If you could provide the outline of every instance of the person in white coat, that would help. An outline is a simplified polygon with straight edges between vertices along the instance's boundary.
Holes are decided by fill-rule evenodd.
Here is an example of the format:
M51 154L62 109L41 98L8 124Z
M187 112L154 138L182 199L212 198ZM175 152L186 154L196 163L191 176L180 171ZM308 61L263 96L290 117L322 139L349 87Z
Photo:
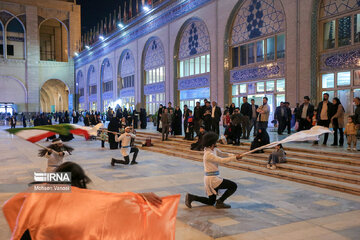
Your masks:
M70 147L63 144L62 140L58 138L52 140L52 144L45 149L43 149L39 150L39 155L40 157L44 157L48 159L48 163L47 167L46 172L54 172L56 168L62 164L63 162L64 157L70 155L73 150L74 149Z
M192 207L191 204L194 201L200 202L207 205L215 205L216 208L231 208L230 204L225 204L224 201L235 192L237 188L237 184L235 182L219 177L219 170L218 165L221 163L225 163L239 159L241 159L241 155L237 155L225 153L216 148L216 143L218 139L218 135L213 132L207 132L203 137L204 154L203 159L204 169L205 173L204 180L205 190L208 196L209 197L202 197L187 193L185 200L185 205L190 208ZM219 189L227 189L222 196L216 200L216 198Z
M130 156L129 158L130 153L134 153L133 158L130 164L137 164L136 160L137 154L138 156L139 149L133 146L131 146L131 140L136 138L135 133L134 135L131 131L131 127L129 127L129 126L125 128L125 132L119 137L118 135L115 135L115 139L116 143L121 141L121 147L120 151L121 153L124 158L124 160L118 160L112 157L111 164L113 167L116 163L128 165L130 161Z

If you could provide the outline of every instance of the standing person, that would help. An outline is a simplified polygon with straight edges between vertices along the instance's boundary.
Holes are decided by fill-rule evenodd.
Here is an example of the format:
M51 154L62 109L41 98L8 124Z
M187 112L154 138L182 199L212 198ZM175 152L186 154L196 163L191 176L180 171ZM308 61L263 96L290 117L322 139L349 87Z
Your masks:
M240 140L242 131L241 126L243 116L242 115L240 112L240 110L237 106L237 108L235 108L233 113L230 118L231 118L231 136L234 145L240 145Z
M162 128L160 126L161 117L164 109L162 104L160 104L159 107L157 114L157 130L158 132L162 132Z
M245 95L243 98L243 104L242 104L240 113L243 115L242 128L242 137L245 139L249 139L250 131L250 124L251 126L250 120L252 116L252 106L248 103L248 99Z
M357 136L360 136L360 99L359 97L355 97L353 100L353 101L356 106L354 113L354 121L353 121L356 126L358 130L358 132ZM356 146L355 147L356 149Z
M255 104L255 100L253 99L251 99L251 110L252 108L251 122L250 131L249 129L250 133L253 127L254 129L253 136L256 136L257 129L256 128L256 124L257 118L259 113L257 111L258 107L259 106Z
M116 141L116 137L114 133L110 133L113 132L119 132L120 125L119 120L118 118L112 118L109 123L108 126L108 131L111 131L109 132L108 133L108 140L110 147L110 149L116 149L120 146L119 145Z
M236 108L235 103L231 103L230 108L229 106L229 111L230 115L232 115L235 109Z
M278 129L277 131L279 135L283 135L282 134L285 128L286 120L286 110L284 106L284 102L282 102L281 101L280 106L276 107L275 112L275 118L278 124Z
M356 137L357 131L358 130L354 122L355 118L355 116L349 116L348 118L348 122L345 128L345 132L344 132L347 138L347 143L348 145L347 150L352 150L356 151L357 139ZM353 144L353 149L352 147Z
M16 119L14 115L10 118L10 122L11 128L16 128Z
M263 106L262 104L259 108L258 106L257 112L259 113L258 115L256 125L257 123L257 130L261 128L265 129L266 130L268 126L268 122L270 110L270 108L268 104L267 105L268 99L267 97L263 97Z
M340 98L334 97L332 103L333 101L333 112L336 113L332 116L331 121L333 127L334 135L334 141L332 145L330 146L337 146L338 144L338 132L340 133L339 146L342 147L344 142L344 135L343 131L344 125L344 116L345 112L344 108L339 99Z
M212 121L210 109L209 111L207 108L203 116L203 121L205 128L205 130L208 131L206 132L211 131L211 127Z
M135 134L131 131L131 127L127 126L124 133L119 137L118 138L118 134L116 134L115 139L116 142L121 142L121 153L124 158L124 160L118 160L112 157L111 164L113 166L117 163L126 165L130 163L130 159L129 157L130 153L134 153L133 158L130 164L132 165L137 164L136 160L137 154L138 156L139 149L133 146L131 146L131 140L136 138Z
M140 125L141 129L146 129L147 125L146 112L147 111L143 108L141 108L140 111ZM119 112L119 109L118 110Z
M185 135L184 139L186 139L186 132L188 125L189 110L187 105L184 105L183 116L183 124Z
M84 119L84 125L86 126L90 126L90 118L88 113L86 113L86 115Z
M170 125L170 117L168 113L168 109L164 109L164 113L163 111L161 119L162 127L162 141L168 140L168 137ZM166 136L166 138L163 137Z
M27 126L26 121L26 117L24 113L22 115L23 127L26 128Z
M57 167L63 163L63 161L64 157L70 155L73 150L73 148L63 144L62 140L58 138L54 139L53 138L51 145L46 148L48 149L43 149L39 150L39 154L37 154L41 157L45 157L48 159L46 172L54 172ZM58 153L54 153L54 151L56 152Z
M169 132L173 137L174 133L173 128L174 117L174 113L172 109L168 112L169 116L169 121L170 123Z
M203 162L205 174L204 179L205 190L208 197L202 197L187 193L185 200L185 204L188 208L192 208L191 203L194 201L200 202L207 205L213 206L215 204L216 209L227 208L231 208L230 204L225 204L224 201L229 197L236 191L237 187L236 183L227 179L223 179L219 177L219 169L218 167L219 163L225 163L241 159L241 155L235 155L222 152L216 147L218 136L216 133L211 132L204 134L203 141L204 151ZM227 189L224 193L220 198L216 199L217 194L220 189Z
M187 121L187 127L185 135L185 139L188 140L194 140L194 122L192 114L192 112L193 111L189 110L189 115Z
M307 130L308 130L311 128L312 124L312 120L314 112L314 104L313 106L310 102L310 98L307 96L305 96L304 99L304 103L297 109L296 114L296 120L297 120L299 124L298 131Z
M200 107L200 102L196 102L196 105L194 109L194 130L197 136L199 135L200 126L202 125L202 114L203 116L201 105Z
M291 125L292 115L292 111L290 107L290 103L289 102L285 102L284 104L285 110L285 126L284 131L286 127L287 129L288 134L291 134Z
M317 111L317 125L329 128L331 117L332 119L333 113L333 106L331 102L329 102L329 95L328 93L324 93L323 96L323 101L322 101L318 104ZM326 145L328 138L329 134L327 133L325 133L323 144L324 145ZM314 144L317 145L319 141L315 141Z
M77 114L75 110L73 110L72 114L73 122L74 124L78 123L78 119Z
M173 123L174 125L173 127L174 135L182 135L182 111L181 111L179 106L176 106L174 113Z
M116 117L120 119L122 118L122 111L121 107L118 107L116 111Z
M174 111L174 107L173 109L172 104L171 102L168 102L168 106L167 110L168 108L168 114L172 108L173 112Z
M220 107L218 107L216 102L214 100L212 103L211 113L211 117L212 125L211 130L217 134L218 136L219 134L219 123L221 119L221 115L222 115Z

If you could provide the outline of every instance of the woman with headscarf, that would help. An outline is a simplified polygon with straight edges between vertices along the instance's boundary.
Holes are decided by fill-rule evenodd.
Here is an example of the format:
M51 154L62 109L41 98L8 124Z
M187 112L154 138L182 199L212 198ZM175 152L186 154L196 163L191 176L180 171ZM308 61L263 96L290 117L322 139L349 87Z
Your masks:
M344 115L345 111L343 106L340 101L339 98L335 97L334 99L333 97L333 113L336 113L332 116L331 121L334 132L334 141L332 145L330 146L337 146L338 144L338 130L340 134L339 145L339 146L343 146L344 140L344 134L343 130L344 126Z
M266 145L270 143L270 139L268 134L266 130L267 129L261 128L258 131L258 132L257 136L256 136L251 144L251 146L250 150L252 150L262 146ZM260 150L255 152L253 153L261 153L265 152L262 150Z
M231 103L230 108L229 106L229 111L230 115L232 115L235 109L236 108L235 103Z
M175 111L173 117L173 127L174 135L182 135L182 111L181 111L179 106L176 106Z
M163 110L163 105L161 104L160 103L159 108L157 114L157 131L161 132L160 133L162 132L162 128L159 126Z

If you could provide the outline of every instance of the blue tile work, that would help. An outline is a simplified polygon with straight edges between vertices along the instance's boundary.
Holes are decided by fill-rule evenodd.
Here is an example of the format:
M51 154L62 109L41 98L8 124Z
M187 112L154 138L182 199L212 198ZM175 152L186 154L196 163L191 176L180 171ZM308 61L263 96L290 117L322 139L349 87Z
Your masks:
M194 77L196 78L180 79L178 81L178 90L182 90L187 89L205 87L210 86L210 75L202 75L204 76Z
M131 51L129 50L123 50L126 51L122 53L123 58L121 60L121 69L120 67L121 72L121 76L122 78L136 74L135 73L135 60L133 55Z
M285 30L285 14L283 11L281 4L279 0L247 0L240 9L235 19L232 30L232 45L236 45L249 40L265 35L281 32Z
M165 65L165 53L163 45L160 39L156 37L149 39L149 44L148 44L145 56L144 69L145 71L152 69Z
M354 9L360 8L360 0L323 0L320 5L320 11L321 17L329 17L349 11L356 10Z
M200 20L195 20L188 23L182 34L179 50L179 58L180 60L198 54L204 54L202 53L210 52L210 40L208 31L206 26L204 22Z
M125 88L120 90L120 97L131 97L135 95L135 88L133 87L129 87L131 88Z
M165 83L163 82L159 82L161 83L149 84L145 85L144 88L144 94L146 95L150 94L161 93L165 92Z
M324 54L320 56L320 70L322 71L338 69L352 69L357 68L359 67L360 57L360 48L334 53L328 54Z
M255 80L269 79L270 78L284 77L284 63L282 62L273 62L275 63L271 63L254 67L244 69L236 70L231 70L230 73L230 82L233 83L243 82Z
M104 49L101 44L98 44L97 47L91 50L85 50L84 52L80 53L79 57L75 57L75 69L79 68L84 65L89 63L94 60L111 52L120 47L124 46L134 40L152 32L158 29L171 22L176 20L193 11L214 0L189 0L185 1L176 1L171 5L159 13L158 16L156 13L151 20L143 24L141 24L126 31L126 34L119 34L122 32L115 33L119 35L109 42L109 45Z

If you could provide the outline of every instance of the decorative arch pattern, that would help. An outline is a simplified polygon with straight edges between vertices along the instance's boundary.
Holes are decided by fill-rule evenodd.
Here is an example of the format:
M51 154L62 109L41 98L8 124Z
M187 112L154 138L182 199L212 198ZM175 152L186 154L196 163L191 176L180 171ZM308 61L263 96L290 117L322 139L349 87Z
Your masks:
M135 73L135 60L133 55L131 51L127 49L122 53L122 56L120 62L120 76L123 78L127 76L134 75Z
M182 33L179 49L179 60L195 55L210 52L210 39L207 27L203 21L199 19L196 19L185 23L186 26Z
M161 41L158 37L154 37L149 39L146 45L147 47L145 55L144 68L144 70L147 70L155 68L161 66L165 65L165 53L163 45Z
M236 45L246 41L266 35L272 34L284 31L286 27L285 24L285 15L281 4L279 0L247 0L242 6L238 12L234 21L232 29L231 40L231 45Z
M344 12L355 10L356 8L360 8L360 1L358 0L322 0L320 4L320 17L329 17L335 15L340 14Z
M90 65L89 70L88 68L87 79L87 86L89 87L95 85L97 85L97 81L96 76L95 69L94 65ZM90 91L89 94L90 95L91 95Z
M112 77L112 67L108 58L105 58L103 62L101 68L102 66L101 73L101 81L104 82L108 82L113 80Z

